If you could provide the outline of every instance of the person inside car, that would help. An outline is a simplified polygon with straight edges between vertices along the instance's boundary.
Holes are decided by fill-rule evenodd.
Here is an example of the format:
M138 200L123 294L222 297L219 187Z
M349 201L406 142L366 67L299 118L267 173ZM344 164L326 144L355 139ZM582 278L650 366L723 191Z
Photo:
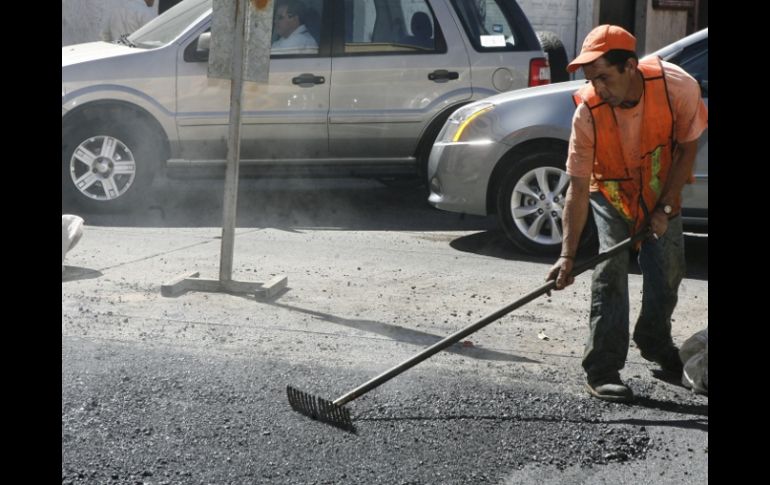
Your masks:
M304 5L299 0L279 0L276 4L274 18L274 32L278 37L272 44L272 48L271 52L274 54L291 54L314 53L318 52L318 45L316 40L311 34L305 24L305 17L308 12Z
M580 55L567 66L569 73L582 68L588 83L572 96L577 108L573 117L566 170L570 178L563 215L564 232L560 257L549 271L547 280L556 280L556 289L562 289L574 282L571 273L581 234L591 206L599 237L600 250L604 251L649 226L652 235L637 246L643 285L641 312L635 326L633 338L643 358L658 364L663 371L681 379L683 365L671 335L671 317L677 302L678 288L685 271L684 248L680 207L683 186L691 178L699 137L707 126L707 111L697 82L681 68L656 57L637 60L635 37L619 26L601 25L590 32L584 41ZM608 401L627 402L633 400L632 390L621 381L619 371L624 367L629 347L629 324L628 253L622 252L597 266L593 272L589 332L582 363L586 376L586 387L591 396Z

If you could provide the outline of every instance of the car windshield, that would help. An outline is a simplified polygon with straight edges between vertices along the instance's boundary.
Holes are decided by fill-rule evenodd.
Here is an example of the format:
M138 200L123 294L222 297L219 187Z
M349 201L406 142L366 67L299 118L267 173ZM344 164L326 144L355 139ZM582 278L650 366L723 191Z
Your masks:
M136 47L149 48L156 48L167 44L175 39L189 28L192 23L212 8L212 0L186 0L171 8L136 31L128 37L128 41Z

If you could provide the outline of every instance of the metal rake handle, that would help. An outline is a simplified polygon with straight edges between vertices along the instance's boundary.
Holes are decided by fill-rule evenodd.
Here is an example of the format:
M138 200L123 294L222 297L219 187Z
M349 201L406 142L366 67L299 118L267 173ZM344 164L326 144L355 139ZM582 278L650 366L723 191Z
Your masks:
M404 362L390 369L333 401L329 401L297 389L291 386L287 386L287 395L290 405L294 410L312 418L355 433L355 427L352 422L349 412L344 405L405 371L440 351L538 297L551 290L555 287L555 280L550 280L518 300L490 314L471 325L445 338ZM648 235L649 231L644 231L591 258L573 269L572 275L576 276L599 263L611 257L631 245L641 240Z
M341 406L355 399L430 357L453 344L542 295L554 289L556 280L549 280L531 292L512 303L484 317L473 324L455 333L448 336L407 360L397 365L358 387L334 400L332 404L336 406ZM648 236L649 232L643 231L634 236L626 239L602 253L596 255L575 267L571 274L576 276L641 240Z

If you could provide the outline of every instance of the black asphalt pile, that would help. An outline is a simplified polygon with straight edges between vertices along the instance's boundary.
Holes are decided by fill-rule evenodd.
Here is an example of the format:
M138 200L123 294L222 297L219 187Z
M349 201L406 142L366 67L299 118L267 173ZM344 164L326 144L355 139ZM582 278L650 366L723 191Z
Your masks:
M367 423L407 422L410 427L433 428L433 423L444 428L440 435L442 440L446 436L458 443L470 441L480 434L502 435L497 462L520 467L533 462L553 465L560 469L572 465L591 466L644 458L650 444L650 438L644 426L618 426L605 421L603 415L621 406L583 398L556 394L531 392L526 387L492 390L482 385L472 385L473 395L469 395L469 386L465 383L457 393L443 392L429 392L381 405L375 405L375 409L358 417L357 421L364 434ZM377 400L386 397L381 393ZM448 388L452 382L446 382Z
M330 399L371 377L349 369L300 366L255 355L252 359L237 360L187 353L179 349L138 347L132 344L64 340L62 350L62 483L303 483L461 484L498 482L511 470L529 464L562 468L571 465L594 467L643 458L652 441L645 428L604 419L623 406L565 394L535 392L523 384L496 387L470 381L467 375L437 378L414 369L348 405L358 430L355 435L309 419L289 408L284 389L288 383Z

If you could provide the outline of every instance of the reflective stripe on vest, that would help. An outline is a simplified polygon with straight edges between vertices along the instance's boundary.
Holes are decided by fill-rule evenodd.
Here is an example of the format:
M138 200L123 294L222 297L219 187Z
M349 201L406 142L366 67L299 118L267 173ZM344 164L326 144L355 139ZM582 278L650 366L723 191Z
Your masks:
M673 117L662 66L658 57L639 61L638 68L644 78L643 117L641 123L640 151L642 156L639 172L631 173L622 148L620 132L612 107L600 98L590 83L580 89L572 96L576 104L586 103L594 120L595 149L592 182L632 227L632 234L641 228L649 212L655 207L670 170L673 152ZM679 210L680 202L678 197L673 208Z

